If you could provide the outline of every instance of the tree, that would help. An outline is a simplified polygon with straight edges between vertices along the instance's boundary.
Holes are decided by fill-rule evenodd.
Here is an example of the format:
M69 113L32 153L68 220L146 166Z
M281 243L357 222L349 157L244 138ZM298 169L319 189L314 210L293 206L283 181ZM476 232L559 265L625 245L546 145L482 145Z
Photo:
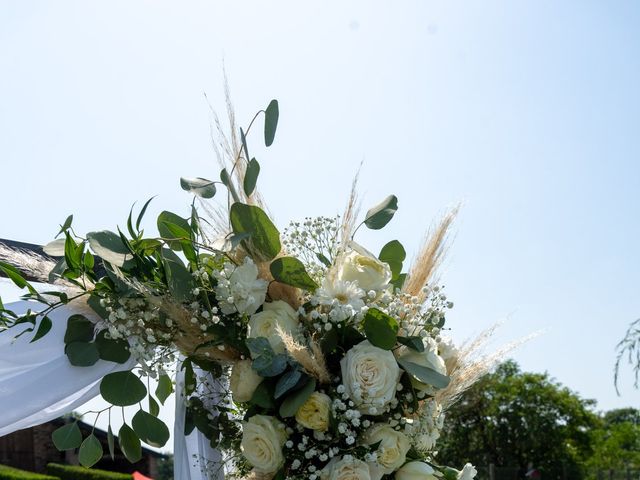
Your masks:
M592 437L593 453L587 462L587 468L591 473L601 470L615 470L640 469L640 411L632 408L624 408L606 412L602 417L602 427L593 432Z
M442 442L438 459L440 463L463 464L469 460L478 465L517 466L521 478L531 466L541 470L545 478L581 477L580 463L591 454L590 430L598 425L599 419L592 409L595 401L583 399L545 374L523 373L514 361L506 361L492 374L485 376L468 391L460 402L449 410L442 435Z
M640 319L631 323L623 339L617 344L617 356L614 369L614 383L617 391L621 364L626 356L628 362L632 367L634 374L635 380L634 384L635 388L639 388L640 384Z
M165 458L159 461L158 467L157 480L174 480L174 458L172 453Z

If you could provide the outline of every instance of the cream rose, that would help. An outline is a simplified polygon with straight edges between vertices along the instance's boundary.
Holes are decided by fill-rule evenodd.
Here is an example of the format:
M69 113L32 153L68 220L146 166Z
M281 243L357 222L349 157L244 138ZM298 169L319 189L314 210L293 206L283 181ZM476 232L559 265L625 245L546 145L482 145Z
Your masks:
M429 465L423 462L413 461L406 464L395 473L395 480L439 480L435 475L435 470Z
M384 474L390 474L404 464L406 459L406 455L410 448L410 443L409 439L404 433L395 430L387 424L376 424L367 431L365 437L365 442L370 445L380 442L377 451L377 461L380 467L382 467Z
M276 353L284 353L285 349L282 339L277 333L278 327L290 334L294 336L299 324L298 314L290 305L280 300L268 303L265 303L262 311L251 316L248 326L248 338L266 337L271 346Z
M287 438L284 425L275 418L270 416L260 415L254 415L247 421L243 423L243 434L241 444L241 448L244 456L253 467L255 471L261 474L271 474L276 472L284 463L284 459L282 448Z
M341 361L341 370L344 387L348 395L362 413L371 414L382 414L385 407L394 398L401 371L394 356L390 351L381 349L372 345L366 340L351 348Z
M258 385L262 382L263 378L255 372L252 367L252 361L247 359L248 360L240 360L234 364L230 377L230 388L235 402L246 402L251 399Z
M437 354L437 346L433 340L434 339L426 338L423 342L425 346L425 350L422 352L418 352L408 349L409 348L403 349L403 353L399 357L400 360L408 361L423 366L430 368L443 375L447 375L447 368L444 360ZM417 389L426 391L430 393L434 391L433 386L421 382L412 376L411 378L412 385Z
M321 473L321 478L324 480L377 480L380 476L372 474L371 465L366 463L363 461L350 457L346 457L338 460L334 459L326 466Z
M392 278L391 270L388 264L379 260L372 254L353 242L352 245L352 250L348 251L339 258L336 265L337 269L337 279L342 281L357 282L358 286L367 292L372 290L378 291L384 288L388 285Z
M295 416L297 422L304 427L317 431L322 432L326 431L329 426L331 399L328 395L318 392L314 392L298 410Z

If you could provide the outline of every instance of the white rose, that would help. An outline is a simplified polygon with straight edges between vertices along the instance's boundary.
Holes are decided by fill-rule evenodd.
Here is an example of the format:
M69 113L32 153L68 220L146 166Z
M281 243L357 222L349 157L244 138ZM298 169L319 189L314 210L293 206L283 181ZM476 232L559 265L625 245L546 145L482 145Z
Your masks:
M366 292L373 290L377 291L386 287L392 279L392 274L388 264L379 260L372 254L353 242L352 249L340 256L336 263L337 273L337 279L342 281L357 282L359 287Z
M370 445L380 442L377 451L377 463L382 467L384 474L390 474L404 464L406 459L406 455L410 448L410 443L409 439L404 433L395 430L387 424L376 424L367 431L365 437L366 443Z
M434 340L426 337L423 342L425 346L425 350L423 352L419 352L407 348L402 350L403 352L399 357L400 360L408 361L426 367L430 368L443 375L447 375L447 370L444 359L437 354L437 347ZM412 376L411 377L411 381L414 388L432 393L434 392L434 388L430 385L421 382Z
M295 417L297 422L304 427L321 432L328 430L329 426L331 406L331 398L326 394L319 392L314 392L307 400L297 411Z
M237 311L242 314L253 314L264 303L266 295L268 284L266 280L258 278L258 268L252 260L247 257L242 265L237 266L229 277L228 284L216 286L216 294L219 300L222 313L229 314Z
M435 475L435 470L429 465L425 463L417 461L413 461L406 464L395 473L395 480L439 480Z
M350 457L345 457L341 459L334 459L325 467L321 473L321 478L324 480L378 480L381 475L378 475L372 471L372 466L361 460Z
M266 337L271 346L276 353L285 353L285 347L281 338L277 333L278 327L284 331L294 336L299 325L298 314L290 305L283 301L280 300L268 303L265 303L262 311L251 316L248 326L248 334L249 338Z
M270 474L274 473L280 469L284 462L284 458L282 448L287 438L284 425L274 417L262 415L254 415L247 421L243 423L243 434L241 444L241 448L244 456L253 467L255 471L261 474Z
M252 367L252 361L247 359L245 360L240 360L234 364L230 377L230 388L235 402L246 402L251 399L256 389L263 379L260 375L258 375Z
M471 480L477 475L477 471L473 465L469 463L465 464L462 470L458 474L458 480Z
M349 350L341 361L342 381L349 396L363 414L382 414L385 406L394 398L401 371L391 351L381 349L372 345L365 340Z

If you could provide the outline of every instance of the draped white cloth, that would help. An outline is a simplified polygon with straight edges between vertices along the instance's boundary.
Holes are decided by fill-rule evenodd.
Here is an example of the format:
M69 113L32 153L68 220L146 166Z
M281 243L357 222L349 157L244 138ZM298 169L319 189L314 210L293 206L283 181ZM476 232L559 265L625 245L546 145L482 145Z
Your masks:
M18 328L0 332L0 436L52 420L82 405L99 394L99 383L103 376L113 372L130 369L134 366L133 360L123 365L101 360L91 367L75 367L70 364L64 352L64 336L68 317L74 313L71 307L61 307L50 314L53 326L49 333L34 343L30 343L34 333L28 333L15 340L15 336L22 330ZM209 447L209 442L196 430L185 439L184 432L185 404L181 394L183 383L178 377L176 392L176 411L174 457L175 478L179 480L222 480L222 473L215 476L203 474L198 465L210 462L219 462L220 454ZM6 308L19 314L31 309L35 311L39 305L35 303L22 301L6 305Z

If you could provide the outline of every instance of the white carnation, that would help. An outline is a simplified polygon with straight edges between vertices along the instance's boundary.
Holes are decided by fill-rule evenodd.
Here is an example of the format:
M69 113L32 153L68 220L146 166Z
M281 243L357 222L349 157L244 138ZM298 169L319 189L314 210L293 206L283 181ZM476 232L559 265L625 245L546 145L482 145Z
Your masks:
M253 314L264 303L268 286L268 282L262 279L258 278L258 269L251 259L247 257L242 265L237 266L230 275L227 282L216 287L216 294L220 302L220 306L223 313L228 314L232 313L236 311L243 314Z

